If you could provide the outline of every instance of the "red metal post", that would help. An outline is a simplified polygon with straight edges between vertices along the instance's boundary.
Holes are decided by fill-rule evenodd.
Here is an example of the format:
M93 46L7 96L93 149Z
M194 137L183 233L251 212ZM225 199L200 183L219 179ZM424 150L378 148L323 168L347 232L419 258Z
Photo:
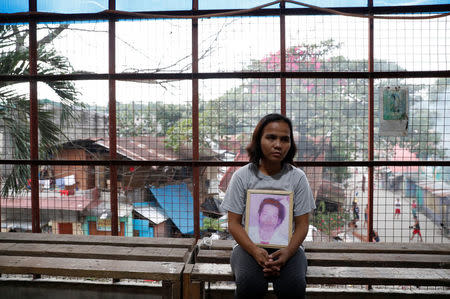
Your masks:
M115 79L109 78L109 138L110 160L117 160L116 133L116 83ZM110 164L110 194L111 216L111 234L114 236L118 236L118 217L117 172L117 165ZM115 74L115 19L109 19L109 26L108 36L109 46L109 74ZM109 10L115 10L115 0L109 0Z
M37 85L36 78L33 77L37 75L37 25L35 20L31 20L29 23L29 73L32 77L30 78L30 160L38 160L39 156L38 152L39 148L38 139L38 108ZM39 189L38 174L39 165L33 164L31 167L31 198L32 220L32 233L41 233L40 224ZM37 7L36 0L29 0L29 11L37 11Z
M282 73L286 72L286 49L285 45L286 41L285 40L286 36L285 21L285 3L283 0L280 4L280 70ZM280 88L281 110L281 114L286 116L286 78L281 76L280 81Z
M198 79L192 78L192 128L193 140L192 138L193 146L193 160L195 161L199 160L199 90ZM194 208L193 206L194 214L194 235L196 239L200 239L200 218L199 220L200 206L200 171L199 166L193 166L193 190ZM198 19L193 17L192 22L192 73L194 74L198 73ZM198 0L193 0L193 11L198 10Z
M368 97L369 104L368 111L368 122L369 120L368 129L368 160L373 162L374 158L374 80L373 76L369 76ZM373 206L374 180L373 176L374 168L371 164L368 168L368 226L367 233L369 238L369 242L372 242L373 236L372 237L373 225ZM368 31L369 31L368 50L368 69L369 75L373 74L374 70L374 22L373 18L369 18ZM368 5L369 9L373 8L373 1L369 0Z

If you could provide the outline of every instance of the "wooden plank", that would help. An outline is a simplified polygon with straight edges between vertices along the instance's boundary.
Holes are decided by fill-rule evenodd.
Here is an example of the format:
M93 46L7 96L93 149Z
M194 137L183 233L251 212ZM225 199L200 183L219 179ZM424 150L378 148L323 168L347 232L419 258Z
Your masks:
M387 268L365 267L324 267L310 266L307 272L307 280L308 284L349 284L372 285L402 285L425 286L450 286L450 269L407 268Z
M193 269L194 265L195 264L186 264L184 269L182 279L183 277L183 298L191 298L191 273Z
M135 260L142 261L170 261L185 262L189 252L187 248L166 248L154 247L156 248L140 247L110 246L102 245L81 245L59 244L33 243L0 243L0 255L17 256L23 255L24 256L62 257L76 258L99 259Z
M450 255L424 254L402 254L380 253L376 254L368 253L335 253L329 252L325 253L321 252L305 252L310 266L358 266L367 267L371 266L382 267L404 267L431 268L450 268ZM229 263L231 254L231 250L203 250L199 250L196 260L197 263Z
M387 253L430 254L450 255L450 244L441 244L419 243L353 243L331 242L325 243L305 242L305 252L334 252L338 253L345 252Z
M363 267L328 267L308 266L307 279L308 284L344 284L375 285L412 285L435 286L450 286L450 269L408 268L385 268ZM191 280L212 281L233 281L233 277L230 264L219 264L201 263L194 265L191 275Z
M232 247L237 243L233 240L214 240L211 242L211 246L206 245L203 241L203 239L199 239L201 240L198 240L197 245L200 249L204 249L223 250L232 250Z
M196 263L228 263L230 262L231 250L208 250L200 249L196 257Z
M87 277L110 278L123 279L121 278L138 279L164 280L179 281L184 267L184 263L173 262L131 261L120 260L88 259L63 258L57 257L38 257L16 256L0 256L0 273L11 274L36 274L56 276L77 277Z
M450 254L450 244L411 243L354 243L332 242L304 242L305 252L358 252L365 253L399 253L422 254ZM211 246L205 245L203 241L199 240L196 245L201 249L222 250L231 250L236 241L233 240L213 240Z
M376 254L368 253L357 253L307 252L308 265L315 266L337 266L360 267L385 267L416 268L450 268L450 255L422 254L402 254L380 253Z
M230 264L221 264L203 263L195 264L191 273L191 280L210 281L234 281L233 276Z
M33 233L16 233L0 232L0 242L13 243L42 243L65 244L94 245L128 246L129 247L159 247L186 248L192 251L197 241L193 238L151 238L129 237L113 236L83 235L69 235L47 234L43 233L39 234Z
M322 288L317 288L307 287L306 290L307 298L310 299L316 298L321 299L386 299L390 298L401 299L446 299L450 298L450 291L440 290L426 290L412 289L400 290L391 288L387 289L372 289L369 291L363 288L328 288L330 287ZM222 299L228 298L230 299L234 298L235 289L232 287L222 287L218 286L207 290L208 296L207 298ZM263 299L276 299L276 296L271 289L267 295Z

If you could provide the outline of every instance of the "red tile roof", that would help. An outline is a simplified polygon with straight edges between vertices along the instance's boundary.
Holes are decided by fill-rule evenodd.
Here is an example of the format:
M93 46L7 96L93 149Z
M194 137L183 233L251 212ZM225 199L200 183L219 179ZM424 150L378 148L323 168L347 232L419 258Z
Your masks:
M395 161L419 161L419 160L416 155L417 154L412 153L408 150L400 147L399 145L396 145L393 150L394 150L394 154L392 159ZM420 167L416 166L389 166L389 169L394 173L401 173L418 172Z

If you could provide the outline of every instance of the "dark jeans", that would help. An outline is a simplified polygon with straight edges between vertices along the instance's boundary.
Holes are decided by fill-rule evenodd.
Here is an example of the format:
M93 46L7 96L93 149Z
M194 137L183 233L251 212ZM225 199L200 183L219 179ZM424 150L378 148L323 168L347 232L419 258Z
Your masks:
M275 293L279 299L283 298L305 298L306 281L307 261L304 251L300 248L294 256L290 258L286 264L281 269L279 277L265 278L261 267L254 259L254 258L238 245L233 250L231 257L231 267L235 277L236 287L235 298L263 298L267 291L268 287L268 282L272 282Z

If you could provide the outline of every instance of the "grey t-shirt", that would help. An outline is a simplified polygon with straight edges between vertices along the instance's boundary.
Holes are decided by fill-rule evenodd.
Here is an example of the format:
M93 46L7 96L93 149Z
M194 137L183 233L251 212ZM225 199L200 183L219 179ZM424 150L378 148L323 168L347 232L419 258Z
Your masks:
M238 169L233 175L226 192L225 198L221 205L223 209L243 216L243 224L245 220L246 198L248 189L256 189L275 190L292 191L294 204L293 209L293 216L299 216L310 212L316 208L312 192L304 172L290 164L285 163L281 171L273 176L268 176L259 171L254 164L250 163Z

